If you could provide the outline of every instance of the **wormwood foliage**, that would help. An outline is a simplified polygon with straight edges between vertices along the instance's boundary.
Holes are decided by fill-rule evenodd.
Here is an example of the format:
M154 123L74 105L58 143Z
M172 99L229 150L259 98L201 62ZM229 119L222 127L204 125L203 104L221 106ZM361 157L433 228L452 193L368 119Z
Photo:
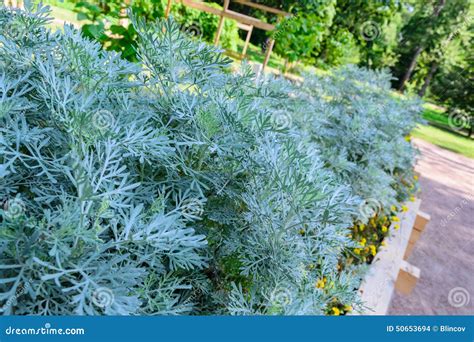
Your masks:
M149 24L132 16L132 23L137 33L137 64L126 61L114 52L106 52L71 27L53 33L44 27L49 20L47 9L40 7L25 12L0 8L0 197L2 201L0 233L0 301L2 313L55 315L72 314L323 314L332 303L358 304L356 293L362 268L354 266L341 267L347 251L358 246L348 235L354 222L366 219L359 206L369 195L382 201L379 210L405 196L397 176L411 171L412 147L403 139L415 121L401 100L390 99L386 90L377 90L387 82L386 76L355 70L322 81L314 78L300 87L276 80L256 80L247 66L232 74L229 61L214 48L187 38L171 20ZM388 107L376 115L374 106L383 103ZM360 74L360 84L350 81L354 73ZM328 286L316 286L323 276ZM321 86L325 94L316 93Z

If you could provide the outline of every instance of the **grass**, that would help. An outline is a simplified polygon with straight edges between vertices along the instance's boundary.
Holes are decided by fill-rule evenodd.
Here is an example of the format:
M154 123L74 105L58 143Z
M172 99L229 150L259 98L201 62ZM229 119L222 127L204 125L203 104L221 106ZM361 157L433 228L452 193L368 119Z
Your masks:
M422 139L438 146L452 151L474 159L474 140L450 131L446 130L436 127L428 125L420 125L411 133L414 137Z
M77 13L73 12L72 10L52 5L48 5L51 9L51 15L58 21L64 22L62 21L64 21L72 24L77 27L81 26L84 22L77 19Z
M261 50L261 48L250 43L247 50L246 55L247 55L246 59L259 63L263 63L265 55ZM274 53L272 53L269 61L268 66L275 69L282 70L284 67L285 62L283 58ZM237 45L238 45L238 53L242 52L244 44L244 41L240 40Z
M428 103L424 105L425 109L423 113L423 118L428 121L431 122L440 124L445 126L449 126L448 114L447 116L446 113L446 109L439 107L429 103Z

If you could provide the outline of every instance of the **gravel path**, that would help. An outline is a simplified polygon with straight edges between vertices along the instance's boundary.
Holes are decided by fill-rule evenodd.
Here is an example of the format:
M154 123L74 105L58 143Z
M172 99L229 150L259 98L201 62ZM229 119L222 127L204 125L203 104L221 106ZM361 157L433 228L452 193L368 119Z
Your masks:
M405 296L395 293L392 300L389 314L398 315L457 315L474 314L474 160L438 147L422 140L413 139L421 153L416 169L421 175L420 180L422 192L421 197L422 201L421 210L431 215L431 219L417 243L408 261L421 270L421 276L414 290L410 296Z

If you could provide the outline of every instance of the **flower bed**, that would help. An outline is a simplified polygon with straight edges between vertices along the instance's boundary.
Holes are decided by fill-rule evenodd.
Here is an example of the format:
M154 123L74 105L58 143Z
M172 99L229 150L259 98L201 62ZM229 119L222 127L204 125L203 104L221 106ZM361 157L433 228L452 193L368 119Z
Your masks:
M383 315L387 313L390 302L404 257L414 225L421 202L419 199L407 205L407 211L401 215L400 228L384 240L384 245L375 256L369 271L359 289L361 299L366 308L360 312L364 314Z
M148 24L135 17L132 21L139 38L136 63L127 62L114 53L106 52L71 27L53 34L43 27L47 20L47 11L23 12L0 9L0 197L4 201L1 224L0 299L3 313L56 315L73 314L288 314L342 314L365 307L357 292L366 269L387 233L397 207L417 191L412 168L415 154L408 135L419 119L420 105L416 100L394 98L389 87L390 74L351 68L336 71L324 78L308 75L300 86L276 79L255 79L248 66L231 73L230 62L214 48L189 38L171 21Z

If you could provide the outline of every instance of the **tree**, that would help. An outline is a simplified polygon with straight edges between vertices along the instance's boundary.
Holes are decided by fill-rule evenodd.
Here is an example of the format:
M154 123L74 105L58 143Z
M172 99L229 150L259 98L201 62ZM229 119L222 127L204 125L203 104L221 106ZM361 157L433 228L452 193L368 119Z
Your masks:
M439 57L443 52L438 50L443 46L443 41L449 40L450 35L456 30L456 26L463 20L463 16L467 11L469 7L469 3L464 0L453 0L448 2L444 0L431 1L428 5L419 3L414 9L414 13L402 31L403 40L399 50L402 56L396 74L400 76L400 80L398 84L398 89L402 92L405 88L407 83L411 78L417 66L418 60L424 50L428 51L433 57L429 67L430 70L427 75L426 89L438 67L439 61Z

